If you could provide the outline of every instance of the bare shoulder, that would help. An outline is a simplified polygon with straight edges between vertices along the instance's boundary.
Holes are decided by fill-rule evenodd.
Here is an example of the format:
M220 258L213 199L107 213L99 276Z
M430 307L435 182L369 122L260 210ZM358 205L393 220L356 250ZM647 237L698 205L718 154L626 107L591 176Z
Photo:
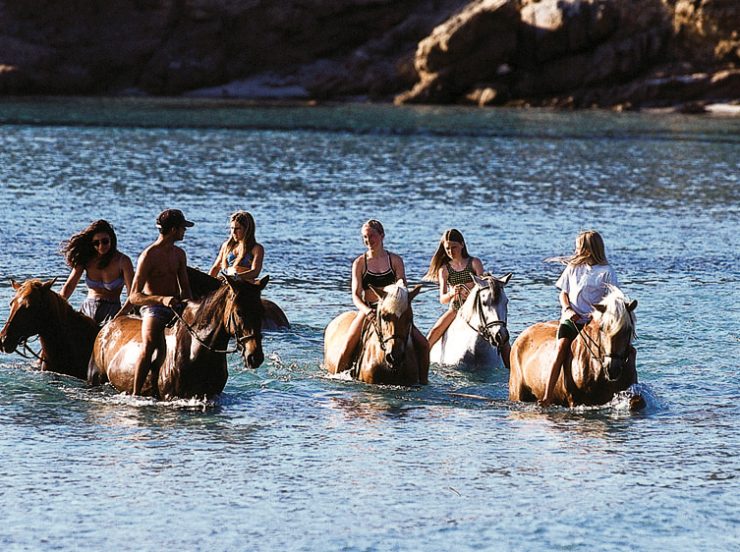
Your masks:
M403 258L399 255L395 253L389 252L389 256L391 260L392 265L395 267L399 267L403 268L404 264Z
M473 270L476 275L482 275L484 271L483 263L482 263L481 259L476 257L472 257L472 266Z

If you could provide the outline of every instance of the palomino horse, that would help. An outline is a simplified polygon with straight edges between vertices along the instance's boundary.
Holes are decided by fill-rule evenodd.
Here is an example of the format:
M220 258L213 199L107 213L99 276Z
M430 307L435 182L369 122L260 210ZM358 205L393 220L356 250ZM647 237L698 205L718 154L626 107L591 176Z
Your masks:
M637 301L629 302L618 288L612 288L609 294L595 308L592 319L580 332L571 345L571 353L565 361L553 392L553 403L565 406L586 405L600 405L609 402L617 393L625 390L637 382L635 359L636 352L632 346L635 329L633 312L637 305ZM509 399L515 401L534 401L543 397L556 351L555 345L558 322L537 323L527 329L517 338L512 347L509 386ZM630 404L635 409L645 405L641 397L633 397Z
M366 324L359 346L360 350L355 367L350 372L355 379L371 384L414 385L419 383L421 365L412 342L413 314L410 303L422 287L417 286L409 292L401 279L396 284L390 285L382 289L371 287L379 298L374 324ZM330 373L338 373L337 362L343 346L346 341L346 334L357 312L345 312L335 318L326 328L324 334L324 365Z
M152 369L144 383L142 394L166 399L198 397L211 397L221 392L225 386L228 376L226 350L230 337L236 337L237 349L241 351L245 363L252 368L258 367L264 360L261 329L263 312L260 294L268 282L269 276L254 284L227 277L226 283L200 300L189 303L173 327L165 331L166 355L154 360ZM97 337L90 362L89 381L94 384L108 381L120 391L132 394L136 360L141 350L141 319L133 317L118 317L105 326Z
M504 291L504 287L513 275L509 273L501 278L486 274L481 277L473 275L474 287L447 330L442 337L431 349L430 360L439 364L448 365L492 366L501 367L503 363L500 353L500 347L508 341L509 337L507 326L507 310L508 300Z
M41 346L40 361L40 369L70 375L84 380L87 375L88 363L95 338L100 327L90 318L73 309L65 299L51 289L56 279L45 282L37 279L32 279L21 284L11 281L16 293L10 304L10 313L5 325L0 333L0 350L9 353L15 352L19 345L25 345L26 340L33 335L39 335Z
M188 275L192 293L194 298L198 299L204 296L208 293L217 289L222 285L222 280L213 277L195 268L187 267ZM289 329L290 325L286 315L277 304L267 299L261 298L264 309L264 314L262 324L262 331Z

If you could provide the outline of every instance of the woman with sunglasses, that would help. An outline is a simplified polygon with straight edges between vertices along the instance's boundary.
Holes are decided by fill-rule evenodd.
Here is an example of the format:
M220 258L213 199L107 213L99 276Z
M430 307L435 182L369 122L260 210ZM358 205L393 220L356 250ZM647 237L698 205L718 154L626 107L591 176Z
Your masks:
M71 296L83 274L88 288L88 295L79 310L102 325L122 310L120 299L123 287L130 293L134 273L131 259L117 250L117 239L113 228L106 220L99 220L94 222L84 230L76 234L63 244L61 251L72 270L61 291L61 295L67 300Z

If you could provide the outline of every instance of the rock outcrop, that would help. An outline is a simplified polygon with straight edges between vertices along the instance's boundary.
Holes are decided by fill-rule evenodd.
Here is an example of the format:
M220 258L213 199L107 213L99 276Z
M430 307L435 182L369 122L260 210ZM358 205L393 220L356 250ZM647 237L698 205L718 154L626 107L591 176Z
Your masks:
M268 98L395 100L399 103L471 103L481 105L546 105L574 107L636 107L740 101L738 74L740 67L740 2L734 0L473 0L68 0L62 3L51 0L0 0L0 94L137 94L170 95L190 94Z

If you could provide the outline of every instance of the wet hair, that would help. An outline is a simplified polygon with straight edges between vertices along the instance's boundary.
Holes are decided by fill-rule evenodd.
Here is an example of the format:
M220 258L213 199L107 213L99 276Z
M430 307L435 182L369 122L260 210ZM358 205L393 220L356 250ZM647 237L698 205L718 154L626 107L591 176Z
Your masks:
M575 250L572 256L568 257L568 264L574 266L583 264L594 265L607 265L608 261L605 252L605 248L603 240L601 236L597 231L592 230L588 230L579 233L575 242Z
M248 211L237 211L230 216L230 222L235 222L245 228L244 239L240 242L230 235L227 241L227 250L233 252L241 243L241 254L237 255L236 263L239 263L244 256L253 249L256 244L255 232L256 226L253 216ZM224 257L223 263L227 263ZM225 265L223 268L227 268Z
M382 237L386 237L385 236L384 228L381 222L376 219L370 219L363 224L363 228L368 227L374 230L379 233Z
M453 228L445 231L441 238L438 246L430 262L429 267L422 280L431 281L437 281L439 271L445 264L449 263L451 259L447 254L445 247L445 242L452 241L462 244L463 248L461 254L464 259L470 257L462 233L458 230Z
M82 231L74 235L68 240L62 243L60 251L65 258L67 265L73 268L79 266L86 267L89 262L97 257L97 252L92 243L94 234L104 233L109 235L111 242L110 250L100 258L97 267L101 269L105 268L118 253L117 246L117 238L114 230L111 224L106 221L101 219L92 223Z

